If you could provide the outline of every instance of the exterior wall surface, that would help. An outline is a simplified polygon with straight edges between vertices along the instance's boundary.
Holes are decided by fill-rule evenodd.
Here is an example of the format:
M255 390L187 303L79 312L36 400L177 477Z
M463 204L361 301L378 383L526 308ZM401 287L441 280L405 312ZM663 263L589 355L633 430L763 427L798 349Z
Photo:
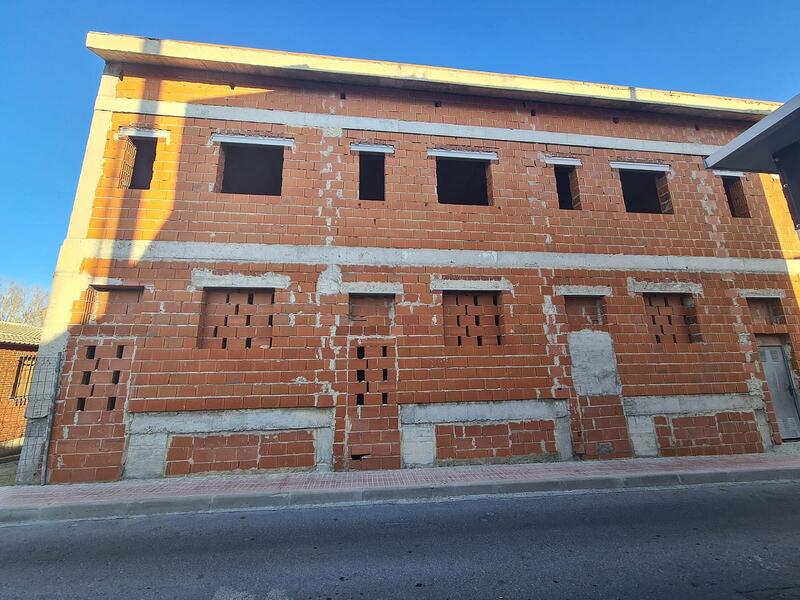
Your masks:
M772 334L796 346L800 341L794 257L800 249L778 182L766 176L745 175L743 184L751 218L732 217L720 178L703 166L704 148L725 144L748 125L733 120L307 82L130 65L110 65L104 74L69 236L62 249L45 333L67 356L56 402L47 469L52 482L94 481L250 469L376 469L473 462L760 452L781 441L756 347L756 334ZM213 134L286 139L281 196L253 196L218 192L222 154ZM489 206L442 205L436 201L436 162L429 149L492 152ZM615 161L664 164L673 214L627 214ZM150 190L122 189L119 184L128 130L159 136ZM359 200L358 142L393 147L385 160L385 201ZM581 210L560 210L549 157L575 158ZM746 296L764 290L780 296L784 319L778 324L751 319ZM449 305L453 293L476 300L464 313L493 343L477 343ZM507 131L564 133L557 143L515 141ZM674 338L668 317L687 320ZM661 307L648 299L651 294L671 296Z
M17 376L19 361L20 357L35 355L37 346L27 346L0 344L0 456L6 453L19 452L25 429L25 404L11 398ZM24 395L28 390L17 390Z

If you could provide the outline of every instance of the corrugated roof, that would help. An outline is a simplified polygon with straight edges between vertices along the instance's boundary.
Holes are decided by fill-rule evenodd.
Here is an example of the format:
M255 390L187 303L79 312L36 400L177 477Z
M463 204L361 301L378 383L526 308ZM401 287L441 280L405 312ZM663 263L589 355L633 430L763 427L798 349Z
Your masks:
M0 343L26 345L38 345L40 340L41 332L41 328L29 325L4 321L0 321Z
M486 72L385 61L348 58L200 43L94 32L87 34L87 48L108 62L149 64L236 73L248 73L317 80L490 96L628 108L671 113L719 116L755 121L779 107L780 103L766 101L636 87Z

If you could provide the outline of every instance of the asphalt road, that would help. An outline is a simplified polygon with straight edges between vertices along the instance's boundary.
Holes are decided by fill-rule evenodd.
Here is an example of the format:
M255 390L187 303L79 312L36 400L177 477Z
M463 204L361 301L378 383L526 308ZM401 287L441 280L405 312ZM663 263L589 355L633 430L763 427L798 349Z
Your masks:
M783 600L800 597L800 481L563 495L485 498L436 502L146 517L7 526L0 528L0 598L188 598L224 600L451 598L455 599L530 598L630 598Z

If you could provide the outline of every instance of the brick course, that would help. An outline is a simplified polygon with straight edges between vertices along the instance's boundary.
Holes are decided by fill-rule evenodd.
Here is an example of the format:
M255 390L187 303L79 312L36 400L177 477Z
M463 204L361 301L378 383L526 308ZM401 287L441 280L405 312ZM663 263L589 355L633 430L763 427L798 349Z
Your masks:
M166 464L166 475L170 476L209 472L262 469L266 470L312 468L315 464L315 451L313 434L309 431L289 431L269 434L250 433L223 435L191 436L173 436L167 451Z
M550 421L529 421L492 424L471 424L461 425L457 424L437 425L436 430L436 456L439 461L462 462L480 461L501 462L523 457L538 459L553 457L556 452L554 432L554 423Z
M659 451L662 456L684 456L753 453L764 451L753 413L731 412L722 412L715 415L700 415L689 417L674 417L658 416L654 418L658 440Z

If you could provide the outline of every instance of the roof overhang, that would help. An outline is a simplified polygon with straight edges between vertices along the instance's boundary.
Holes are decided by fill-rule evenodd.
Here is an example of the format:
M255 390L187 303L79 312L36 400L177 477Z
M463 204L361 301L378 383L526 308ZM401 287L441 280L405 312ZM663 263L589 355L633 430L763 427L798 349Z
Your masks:
M144 64L235 73L267 75L301 79L508 98L644 110L659 112L719 117L755 121L779 107L781 103L673 91L505 74L373 60L346 58L122 35L91 32L87 36L87 47L107 62Z
M773 156L788 145L800 141L800 93L751 127L706 159L706 163L709 168L766 173L778 173Z

